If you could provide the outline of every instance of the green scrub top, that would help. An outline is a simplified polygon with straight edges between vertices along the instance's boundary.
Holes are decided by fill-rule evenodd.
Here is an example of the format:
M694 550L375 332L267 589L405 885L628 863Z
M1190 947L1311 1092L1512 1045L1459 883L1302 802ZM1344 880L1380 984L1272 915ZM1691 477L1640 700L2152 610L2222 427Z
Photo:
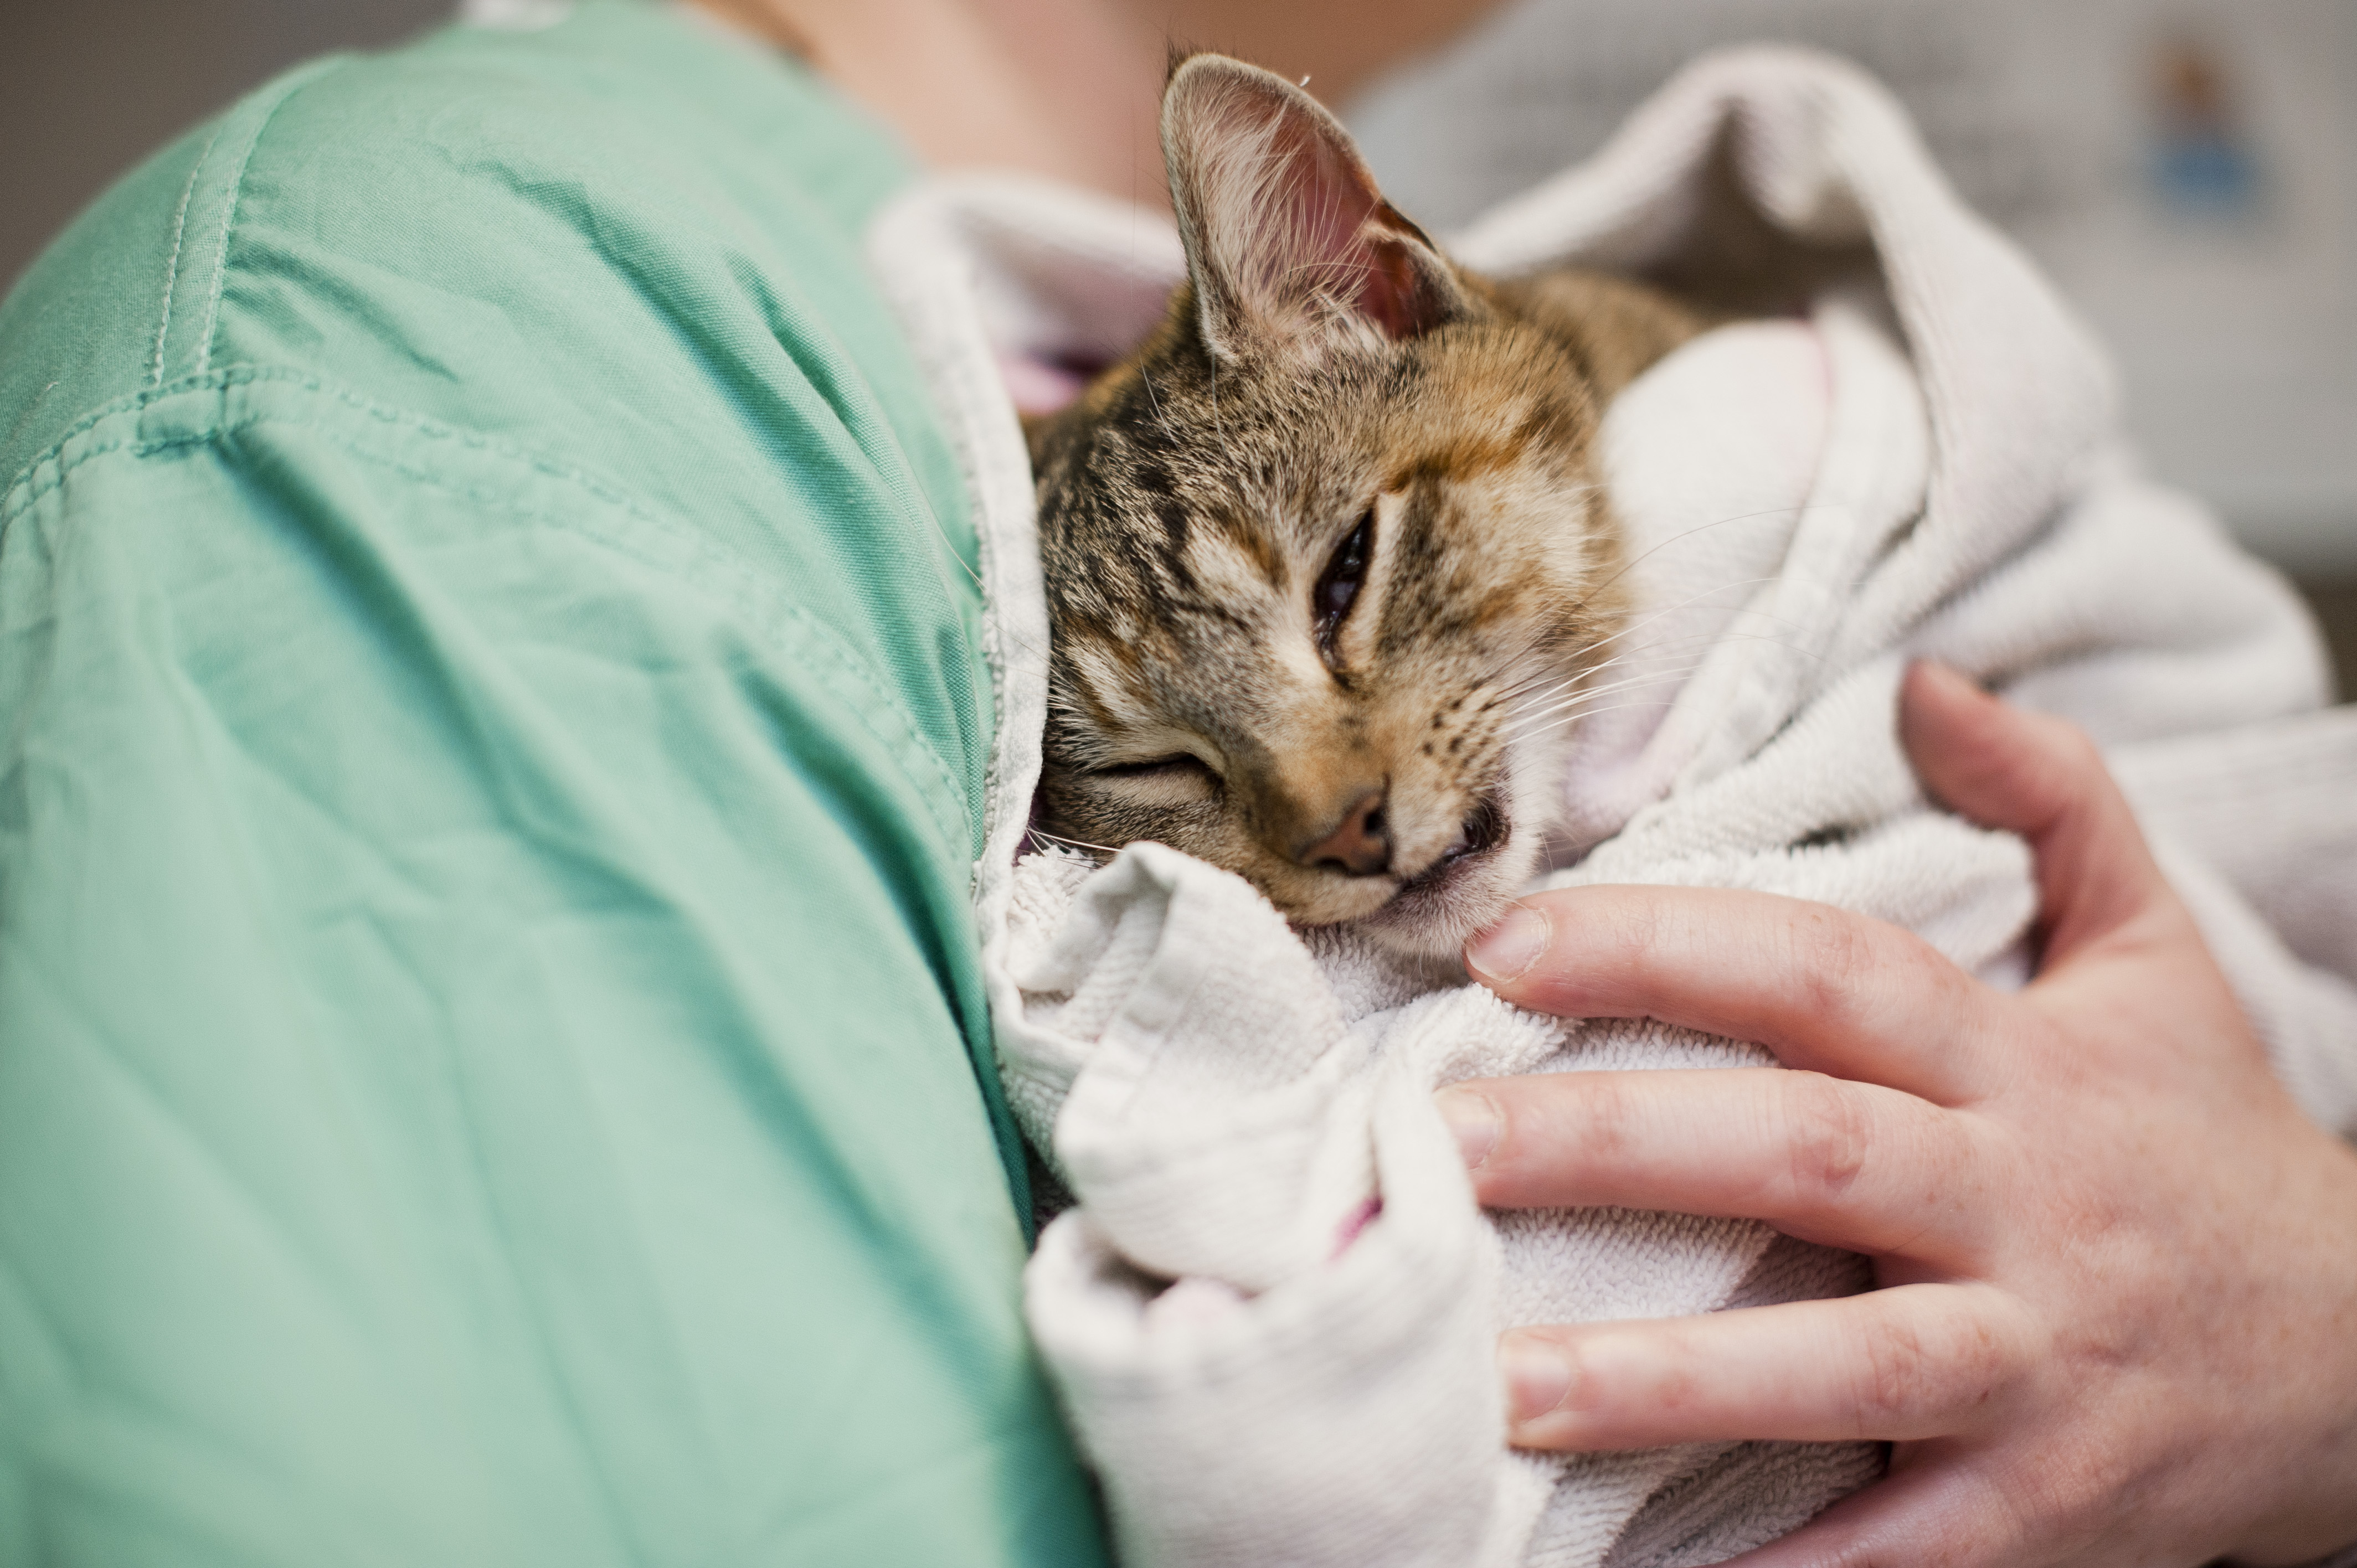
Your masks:
M791 64L649 5L588 0L545 31L446 30L383 57L327 59L275 81L134 172L59 242L0 307L0 1563L102 1565L1086 1564L1103 1559L1099 1516L1021 1328L1022 1169L993 1077L969 900L991 717L970 531L955 462L858 254L861 224L909 171L877 129Z

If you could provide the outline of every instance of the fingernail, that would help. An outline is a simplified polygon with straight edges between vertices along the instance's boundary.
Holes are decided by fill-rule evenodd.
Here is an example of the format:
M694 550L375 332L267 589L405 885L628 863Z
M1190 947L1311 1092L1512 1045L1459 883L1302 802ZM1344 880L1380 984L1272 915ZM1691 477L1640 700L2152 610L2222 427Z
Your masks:
M1512 982L1530 971L1549 945L1551 930L1546 916L1529 905L1513 905L1501 921L1476 938L1466 950L1466 964L1483 981L1494 983Z
M1468 1169L1480 1167L1495 1144L1502 1126L1502 1116L1492 1101L1476 1091L1447 1087L1436 1096L1438 1110L1456 1139Z
M1511 1334L1501 1342L1499 1355L1501 1369L1505 1383L1510 1420L1514 1425L1521 1425L1558 1408L1569 1393L1574 1380L1570 1362L1561 1352L1541 1341Z

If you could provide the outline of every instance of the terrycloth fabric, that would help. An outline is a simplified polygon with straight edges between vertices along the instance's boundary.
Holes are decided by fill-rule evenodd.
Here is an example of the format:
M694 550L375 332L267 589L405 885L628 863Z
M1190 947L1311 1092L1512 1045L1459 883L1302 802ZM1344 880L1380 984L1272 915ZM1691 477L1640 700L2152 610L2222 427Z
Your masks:
M1475 1074L1757 1063L1757 1048L1645 1023L1566 1024L1520 1014L1453 973L1418 972L1340 932L1294 933L1240 880L1155 845L1133 846L1103 870L1053 853L1018 860L1038 768L1046 637L1026 466L996 360L1099 359L1138 337L1181 269L1168 227L1070 194L1001 180L933 188L884 215L870 243L961 443L982 526L1000 723L977 897L1007 1098L1080 1202L1045 1232L1027 1279L1029 1320L1110 1499L1125 1560L1135 1564L1703 1564L1786 1531L1877 1471L1875 1448L1751 1444L1557 1460L1507 1452L1491 1344L1503 1325L1691 1313L1859 1289L1860 1262L1743 1223L1614 1211L1481 1216L1428 1095L1434 1085ZM1706 288L1725 235L1751 232L1744 271L1803 280L1797 316L1719 329L1679 350L1627 392L1607 419L1602 460L1631 537L1640 613L1564 785L1583 855L1547 880L1744 886L1821 899L1909 926L1966 968L2018 983L2033 893L2023 847L1926 807L1895 739L1893 697L1907 657L1931 654L2089 727L2120 754L2288 1079L2319 1119L2350 1128L2357 1019L2349 988L2317 970L2323 919L2278 939L2267 898L2319 833L2349 850L2346 729L2313 729L2326 687L2319 648L2292 596L2190 503L2144 483L2116 438L2110 381L2096 351L2015 250L1959 206L1885 94L1841 64L1782 50L1712 59L1674 81L1600 156L1476 225L1454 252L1501 274L1577 262L1678 276ZM2284 755L2304 758L2312 796L2262 854L2211 861L2250 767L2289 787Z
M2113 747L2110 759L2178 890L2185 897L2287 1085L2314 1120L2347 1136L2357 1137L2357 706Z

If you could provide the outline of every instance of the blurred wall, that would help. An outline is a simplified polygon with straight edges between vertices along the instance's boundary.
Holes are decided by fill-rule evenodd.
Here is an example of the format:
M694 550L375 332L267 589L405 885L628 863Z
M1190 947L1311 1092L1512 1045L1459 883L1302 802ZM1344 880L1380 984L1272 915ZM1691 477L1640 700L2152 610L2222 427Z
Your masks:
M288 65L332 49L382 46L439 22L454 9L451 0L0 0L0 291L12 285L52 236L104 186L168 140Z

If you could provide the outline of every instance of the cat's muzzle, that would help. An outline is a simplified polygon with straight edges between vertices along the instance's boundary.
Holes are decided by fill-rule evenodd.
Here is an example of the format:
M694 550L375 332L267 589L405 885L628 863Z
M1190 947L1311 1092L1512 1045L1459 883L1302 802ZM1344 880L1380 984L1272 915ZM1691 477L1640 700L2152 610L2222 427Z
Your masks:
M1453 954L1464 940L1496 917L1512 897L1527 868L1512 865L1512 825L1503 789L1481 800L1468 813L1454 842L1428 865L1402 881L1383 906L1353 923L1384 946L1425 956Z
M1396 908L1412 896L1437 891L1470 867L1470 864L1503 845L1511 836L1511 821L1503 802L1496 794L1480 800L1466 817L1455 840L1432 863L1403 880L1386 909Z
M1490 850L1508 837L1510 829L1505 812L1495 798L1485 798L1469 813L1455 842L1444 852L1437 865L1445 865Z

